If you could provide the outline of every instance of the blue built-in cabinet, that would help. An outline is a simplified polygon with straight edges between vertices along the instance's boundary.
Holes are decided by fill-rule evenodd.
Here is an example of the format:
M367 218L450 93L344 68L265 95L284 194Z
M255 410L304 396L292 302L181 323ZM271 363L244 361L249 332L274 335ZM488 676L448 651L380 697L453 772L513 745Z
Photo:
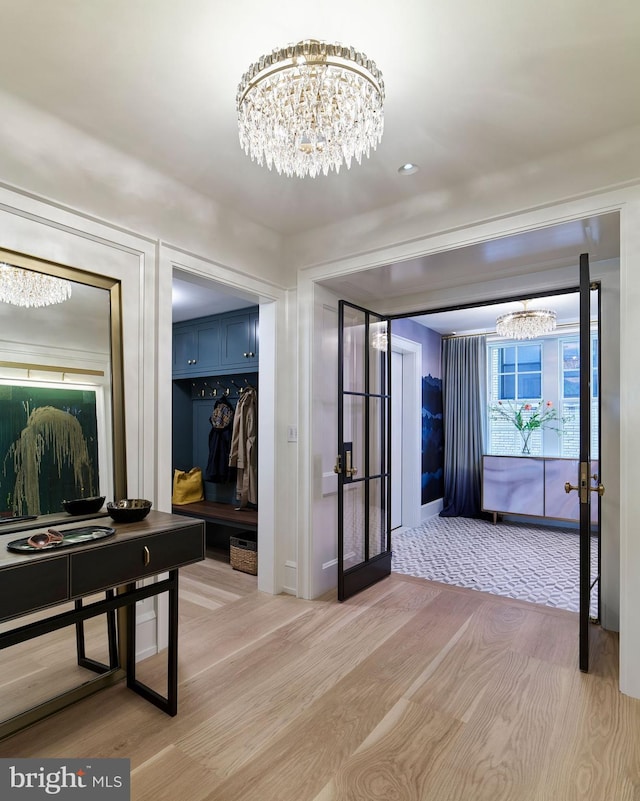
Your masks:
M259 315L257 306L246 309L174 324L173 329L173 378L183 378L213 375L224 375L234 371L251 372L258 372L258 325Z

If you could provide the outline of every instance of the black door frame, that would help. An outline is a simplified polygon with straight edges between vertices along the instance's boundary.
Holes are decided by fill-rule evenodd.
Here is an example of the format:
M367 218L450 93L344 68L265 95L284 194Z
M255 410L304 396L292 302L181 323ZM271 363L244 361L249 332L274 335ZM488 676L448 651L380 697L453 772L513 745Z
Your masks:
M390 575L392 555L391 548L391 431L390 427L391 405L391 341L388 317L340 299L338 306L338 454L335 469L338 479L338 600L343 601L369 586ZM349 486L355 483L361 483L364 489L363 540L363 561L345 569L345 555L344 496ZM345 307L362 313L364 321L363 344L363 382L362 391L345 388ZM352 462L352 442L345 442L344 408L346 398L361 398L364 402L363 462L359 476L354 472ZM371 317L386 324L386 348L380 350L380 384L378 392L371 392L370 349ZM381 532L371 532L369 510L371 481L380 479L381 521L384 527ZM376 466L377 470L372 471L370 444L372 426L379 425L380 461ZM372 420L371 399L379 400L379 414L377 420ZM381 536L380 547L371 555L371 536Z

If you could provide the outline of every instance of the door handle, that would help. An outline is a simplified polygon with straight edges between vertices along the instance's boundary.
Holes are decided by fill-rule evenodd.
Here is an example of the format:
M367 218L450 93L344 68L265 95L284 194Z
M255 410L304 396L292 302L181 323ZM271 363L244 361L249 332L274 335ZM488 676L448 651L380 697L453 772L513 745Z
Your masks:
M341 460L341 456L339 453L336 458L336 462L333 469L335 474L341 474L342 472Z
M345 452L345 460L346 462L345 473L348 477L352 477L357 474L358 470L354 467L352 467L352 453L350 449Z
M589 488L591 492L597 492L601 498L605 492L605 488L603 484L600 483L595 486ZM566 494L573 490L579 491L581 487L572 485L571 486L570 482L566 482L564 486ZM591 477L597 480L597 474Z
M585 461L580 463L579 477L580 481L579 485L573 485L569 482L564 483L564 489L567 494L574 490L579 491L580 495L580 502L584 504L588 503L588 495L589 491L597 492L601 498L605 491L604 487L601 483L594 487L588 487L589 478L597 482L598 477L597 473L589 476L588 465Z

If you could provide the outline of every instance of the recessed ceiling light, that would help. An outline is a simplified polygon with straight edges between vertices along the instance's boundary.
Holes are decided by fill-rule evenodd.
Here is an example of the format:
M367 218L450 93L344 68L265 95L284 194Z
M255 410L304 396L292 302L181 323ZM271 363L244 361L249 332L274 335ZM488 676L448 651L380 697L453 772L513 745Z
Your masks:
M410 175L416 173L420 169L419 165L411 163L406 163L398 168L398 173L402 175Z

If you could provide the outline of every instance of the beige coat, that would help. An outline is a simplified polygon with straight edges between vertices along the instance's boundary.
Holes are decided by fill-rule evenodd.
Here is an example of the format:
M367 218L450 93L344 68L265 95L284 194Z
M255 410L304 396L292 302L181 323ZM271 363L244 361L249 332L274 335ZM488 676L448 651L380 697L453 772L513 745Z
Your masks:
M257 504L257 393L253 387L246 387L241 394L236 407L233 426L230 453L229 466L237 468L236 494L240 508L246 507L247 503Z

